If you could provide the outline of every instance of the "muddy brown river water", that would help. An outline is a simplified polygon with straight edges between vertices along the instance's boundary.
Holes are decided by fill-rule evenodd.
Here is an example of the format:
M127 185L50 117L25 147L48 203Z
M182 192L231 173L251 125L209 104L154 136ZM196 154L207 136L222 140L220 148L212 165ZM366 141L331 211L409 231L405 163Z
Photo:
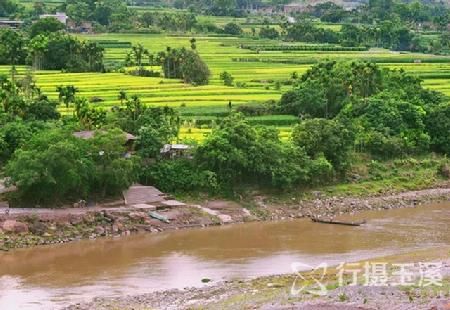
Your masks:
M323 262L334 264L435 247L450 245L450 203L441 203L411 209L365 212L350 218L354 220L367 219L368 223L360 227L351 227L313 223L307 219L279 222L253 223L211 228L131 236L126 238L83 241L75 243L18 250L7 253L0 253L0 309L57 309L72 303L89 300L97 296L115 296L145 293L156 290L206 285L201 280L207 277L215 282L228 279L254 277L291 272L291 263L298 262L313 265Z

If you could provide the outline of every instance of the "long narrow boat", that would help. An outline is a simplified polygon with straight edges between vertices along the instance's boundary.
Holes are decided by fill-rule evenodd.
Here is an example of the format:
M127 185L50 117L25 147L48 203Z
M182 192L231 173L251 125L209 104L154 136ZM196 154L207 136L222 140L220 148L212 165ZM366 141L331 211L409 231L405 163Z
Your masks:
M156 212L151 211L151 212L148 213L150 217L151 217L165 223L170 223L169 219L166 217Z
M324 220L312 217L311 219L313 222L325 224L346 225L344 226L360 226L367 223L365 222L367 221L354 222L336 221L331 219L329 220Z

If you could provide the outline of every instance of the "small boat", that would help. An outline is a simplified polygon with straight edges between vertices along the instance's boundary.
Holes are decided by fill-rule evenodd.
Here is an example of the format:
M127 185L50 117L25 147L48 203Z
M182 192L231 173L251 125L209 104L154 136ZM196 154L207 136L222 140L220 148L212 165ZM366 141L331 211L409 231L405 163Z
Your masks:
M343 225L348 226L360 226L367 223L366 220L365 220L358 222L350 222L340 221L336 221L332 219L326 220L319 219L314 217L310 218L313 222L327 224Z
M153 218L161 221L165 223L170 223L170 221L164 216L156 212L149 212L149 216Z

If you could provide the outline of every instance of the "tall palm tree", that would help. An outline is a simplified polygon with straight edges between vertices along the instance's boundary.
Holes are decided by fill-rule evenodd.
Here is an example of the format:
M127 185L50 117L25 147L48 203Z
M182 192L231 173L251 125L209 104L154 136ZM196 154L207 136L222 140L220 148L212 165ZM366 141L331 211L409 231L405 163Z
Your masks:
M47 49L48 43L48 37L47 37L43 35L36 35L30 42L28 46L30 51L33 58L33 69L36 70L41 70L42 68L42 59L44 54Z
M149 57L150 53L142 44L138 44L132 47L132 49L131 54L136 64L139 68L140 71L142 68L142 62L145 56Z
M71 103L74 102L75 98L75 95L78 91L78 89L72 85L69 85L65 86L57 86L57 88L56 89L59 94L59 101L64 103L66 106L67 109Z
M123 90L120 90L118 97L119 101L120 100L122 106L124 104L122 103L126 100L127 100L128 97L126 91L122 89Z
M104 49L94 42L88 42L84 44L84 49L88 58L89 68L92 71L96 71L99 69L97 65L100 63L103 56Z

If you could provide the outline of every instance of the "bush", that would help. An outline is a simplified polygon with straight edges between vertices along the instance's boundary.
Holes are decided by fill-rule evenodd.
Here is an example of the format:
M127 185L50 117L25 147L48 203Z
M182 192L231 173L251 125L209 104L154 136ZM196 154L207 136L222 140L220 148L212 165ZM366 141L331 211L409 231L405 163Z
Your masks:
M135 76L148 77L161 77L161 73L157 71L150 70L143 68L139 68L141 69L138 69L127 71L127 74Z
M199 191L203 191L212 192L216 191L218 186L216 176L214 172L199 169L192 161L185 159L176 159L174 160L164 160L145 167L141 172L140 179L143 184L153 185L164 191L170 192Z
M294 128L292 135L293 143L299 147L304 148L307 154L313 159L317 159L323 157L332 164L334 169L338 172L342 173L349 167L351 154L355 139L354 130L351 126L342 123L336 120L317 119L305 120Z
M239 105L236 109L237 112L241 113L246 116L258 116L267 114L268 110L266 106L262 104L250 104L252 105L246 104L242 104L244 105Z
M442 163L438 168L438 174L443 177L447 179L450 179L450 167L448 163Z
M88 153L87 143L85 141L59 131L51 131L39 134L32 138L24 147L17 151L13 159L9 161L6 167L6 175L10 178L12 183L17 186L18 190L15 197L21 202L29 206L41 205L58 204L74 199L85 198L88 192L93 169L93 162L84 156Z
M90 103L96 103L103 102L104 100L103 98L96 96L92 96L94 97L90 97L89 100Z
M34 136L17 151L7 165L5 175L10 178L11 183L17 186L17 191L14 195L15 200L23 205L33 207L39 205L59 206L65 203L69 203L82 198L86 199L89 195L98 195L102 198L119 194L136 180L136 169L135 160L124 158L125 150L123 145L125 141L124 134L121 130L113 130L96 133L93 139L85 140L74 137L70 132L66 132L59 129L53 129L40 132Z
M233 86L234 77L229 73L226 71L225 71L220 74L220 79L223 81L225 86Z
M224 27L223 32L230 35L241 35L243 32L242 28L237 24L232 22L227 24Z
M450 155L450 103L446 103L432 108L430 113L427 114L426 119L426 127L429 134L431 138L431 145L433 150L445 154Z
M261 38L276 39L279 37L279 32L274 28L266 27L262 27L259 33L259 35Z

